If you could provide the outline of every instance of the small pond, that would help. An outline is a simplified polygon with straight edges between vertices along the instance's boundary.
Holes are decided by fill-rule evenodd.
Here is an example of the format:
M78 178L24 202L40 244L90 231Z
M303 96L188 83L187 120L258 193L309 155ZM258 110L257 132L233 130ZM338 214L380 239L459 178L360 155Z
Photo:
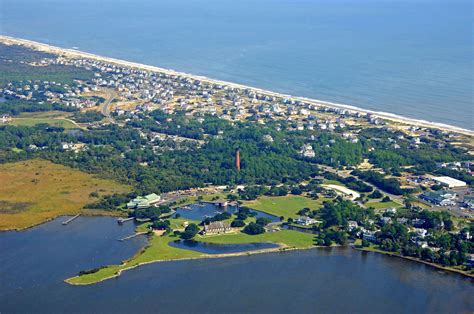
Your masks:
M179 207L176 211L181 217L192 220L201 221L207 217L212 217L219 213L228 212L232 214L238 211L238 206L228 206L222 207L209 202L199 202L187 206ZM255 210L249 211L254 214L257 218L264 217L269 219L273 222L279 222L279 217Z
M276 244L268 242L258 243L227 244L218 244L201 242L197 241L187 240L177 240L169 243L170 246L177 248L191 250L200 252L208 254L225 254L243 252L259 250L266 249L276 248L280 247Z

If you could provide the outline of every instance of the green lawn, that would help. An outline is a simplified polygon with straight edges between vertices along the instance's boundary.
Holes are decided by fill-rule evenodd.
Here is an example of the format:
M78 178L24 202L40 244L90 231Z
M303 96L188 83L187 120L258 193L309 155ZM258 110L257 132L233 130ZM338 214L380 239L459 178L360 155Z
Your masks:
M173 235L167 235L165 236L152 236L149 245L142 251L120 265L110 265L105 267L94 273L73 277L65 281L71 284L92 284L116 276L120 270L136 266L143 263L158 261L175 260L190 258L201 258L209 255L194 251L175 248L168 245L168 243L179 238ZM281 230L281 231L251 236L240 232L232 234L208 236L197 236L195 240L209 243L230 244L258 242L272 242L285 245L291 248L308 248L314 246L314 235L290 230Z
M159 237L157 236L152 236L148 247L147 247L129 260L120 265L110 265L105 267L94 273L81 276L78 276L67 279L66 282L73 284L92 284L116 276L120 270L132 267L139 265L138 264L155 261L174 260L179 259L200 257L206 255L199 252L174 248L168 245L169 242L177 239L177 237L171 235Z
M395 207L396 208L402 207L404 206L400 204L393 201L386 202L376 201L370 201L365 204L366 207L372 207L375 209L383 209Z
M344 184L339 181L335 180L327 180L326 178L323 182L323 184L330 185L346 186Z
M216 194L212 194L202 195L202 201L206 201L207 202L211 201L215 199L227 199L227 195L231 193L214 193ZM177 207L195 203L199 201L198 198L198 196L191 196L189 197L183 198L181 202L178 202Z
M271 242L283 244L289 247L296 248L307 248L313 246L315 236L312 234L289 230L283 230L276 232L270 232L257 235L250 235L243 233L237 233L231 234L196 237L196 240L209 243L230 244L242 243L261 242Z
M74 128L78 128L75 124L70 121L65 119L45 118L13 118L11 122L9 124L17 126L28 126L30 127L39 124L48 124L55 127L62 127L66 129Z
M298 217L297 212L306 207L313 209L317 209L322 207L322 202L326 199L322 198L315 200L302 196L292 196L273 197L263 196L258 198L257 200L244 202L245 206L268 213L279 217L282 216L286 219L290 217L294 218Z

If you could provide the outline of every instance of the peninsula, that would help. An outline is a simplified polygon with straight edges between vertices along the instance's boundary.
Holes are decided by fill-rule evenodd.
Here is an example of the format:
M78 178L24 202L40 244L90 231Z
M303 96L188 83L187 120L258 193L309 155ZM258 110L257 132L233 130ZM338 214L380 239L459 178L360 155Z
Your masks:
M155 67L95 55L0 35L0 177L5 184L0 187L0 226L1 230L22 229L63 215L106 214L120 216L119 224L136 222L136 233L119 240L126 241L137 236L147 236L148 246L121 264L83 270L66 282L73 284L90 284L118 276L125 270L149 263L168 260L220 257L311 248L349 245L362 250L391 254L469 276L473 274L474 250L473 139L474 131L446 125L273 92ZM20 186L23 191L32 191L28 197L11 191Z

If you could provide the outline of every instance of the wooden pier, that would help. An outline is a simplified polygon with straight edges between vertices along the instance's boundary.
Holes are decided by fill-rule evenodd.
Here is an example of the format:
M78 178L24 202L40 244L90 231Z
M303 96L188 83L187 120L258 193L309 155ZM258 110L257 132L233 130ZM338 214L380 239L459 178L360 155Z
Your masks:
M132 235L119 239L117 240L122 241L123 241L131 239L140 235L143 235L149 233L147 232L140 232L136 233Z
M125 218L121 217L117 219L117 223L119 224L123 224L125 222L130 221L134 219L134 217Z
M65 221L62 222L62 225L66 225L68 224L80 216L80 214L78 214L74 216Z

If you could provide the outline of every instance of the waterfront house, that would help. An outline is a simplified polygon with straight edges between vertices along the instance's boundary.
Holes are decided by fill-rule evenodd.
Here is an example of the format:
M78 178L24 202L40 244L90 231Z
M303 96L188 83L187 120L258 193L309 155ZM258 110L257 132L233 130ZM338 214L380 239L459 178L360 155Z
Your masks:
M216 222L212 222L206 225L204 225L204 229L203 233L207 235L212 234L220 234L229 232L232 230L230 224L220 221L214 221Z
M363 238L364 240L373 242L377 240L376 239L375 232L371 231L365 230L363 234Z
M148 208L160 201L161 197L158 195L154 193L143 196L139 196L133 199L129 202L127 204L127 208L132 209L136 209L134 208L141 209Z

